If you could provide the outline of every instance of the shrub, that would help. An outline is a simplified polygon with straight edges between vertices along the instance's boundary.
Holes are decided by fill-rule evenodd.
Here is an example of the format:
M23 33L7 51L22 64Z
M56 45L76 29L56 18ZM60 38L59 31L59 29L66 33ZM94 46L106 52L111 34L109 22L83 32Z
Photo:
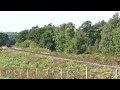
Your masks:
M23 48L28 48L31 42L30 40L26 40L20 44L20 47Z
M32 48L38 48L38 45L33 41L31 41L29 47Z
M19 47L20 45L20 43L16 42L15 45L15 47Z

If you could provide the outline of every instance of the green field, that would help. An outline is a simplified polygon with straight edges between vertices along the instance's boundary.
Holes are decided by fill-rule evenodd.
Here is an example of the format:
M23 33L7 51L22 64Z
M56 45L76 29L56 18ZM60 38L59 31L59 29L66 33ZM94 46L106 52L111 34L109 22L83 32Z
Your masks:
M86 67L88 67L87 74L88 72L87 78L90 79L103 79L105 78L110 79L115 78L115 70L117 69L113 68L100 66L98 66L87 64L81 63L77 61L79 60L65 60L57 58L47 57L49 56L44 56L37 54L35 54L24 52L15 51L10 49L0 50L0 76L2 80L3 76L5 79L13 78L18 79L27 79L25 78L34 79L85 79L86 77Z

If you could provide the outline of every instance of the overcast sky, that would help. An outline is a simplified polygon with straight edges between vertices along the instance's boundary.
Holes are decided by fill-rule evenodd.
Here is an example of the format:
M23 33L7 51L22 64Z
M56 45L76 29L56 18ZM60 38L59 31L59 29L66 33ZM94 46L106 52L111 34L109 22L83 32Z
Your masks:
M78 28L81 24L87 20L90 20L92 23L93 24L99 21L103 20L108 21L108 19L112 17L113 14L115 14L115 12L119 12L120 14L120 11L0 11L0 31L4 32L9 31L14 32L18 32L26 29L30 29L33 26L39 25L37 26L41 27L50 23L51 23L56 26L57 26L63 23L72 22L76 25L76 28Z

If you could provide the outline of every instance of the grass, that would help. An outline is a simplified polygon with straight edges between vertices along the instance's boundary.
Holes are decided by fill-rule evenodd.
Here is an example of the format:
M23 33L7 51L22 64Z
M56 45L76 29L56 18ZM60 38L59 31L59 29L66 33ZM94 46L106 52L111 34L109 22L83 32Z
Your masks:
M115 65L119 65L118 61L119 63L119 60L120 57L119 56L111 55L107 56L109 55L105 55L101 53L97 53L87 54L78 54L80 55L72 54L65 53L63 52L64 53L56 52L51 52L47 49L39 48L38 49L36 48L34 49L30 48L26 48L23 50L31 51L39 53L44 53L50 55L62 57L67 58L78 60L87 61L95 62L103 64Z
M76 60L72 60L54 59L46 56L36 55L38 54L33 54L25 52L23 53L16 51L8 49L4 50L2 50L0 54L0 67L1 75L0 77L9 78L23 78L21 79L27 78L27 69L29 73L29 79L39 78L40 79L60 79L61 77L61 73L60 71L62 67L62 78L65 79L85 79L85 68L87 65L88 69L88 78L93 79L101 79L105 78L106 79L110 79L114 78L115 74L115 69L113 68L108 67L98 66L87 64L81 63ZM78 55L72 56L79 58L83 60L87 59L88 60L97 58L98 61L106 58L107 57L103 58L99 57L98 53L93 55L95 56L89 55L88 56L83 54L84 55ZM70 57L69 53L67 56L68 57ZM36 74L36 68L37 70L37 77ZM14 73L12 72L15 71ZM7 69L7 73L6 71Z

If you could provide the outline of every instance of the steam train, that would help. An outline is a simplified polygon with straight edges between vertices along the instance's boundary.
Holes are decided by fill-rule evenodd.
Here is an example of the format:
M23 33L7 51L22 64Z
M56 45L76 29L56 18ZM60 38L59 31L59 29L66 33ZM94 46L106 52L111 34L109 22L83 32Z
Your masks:
M6 45L8 48L12 46L10 44L6 44Z
M12 46L11 45L10 41L8 41L7 40L6 45L8 48Z

